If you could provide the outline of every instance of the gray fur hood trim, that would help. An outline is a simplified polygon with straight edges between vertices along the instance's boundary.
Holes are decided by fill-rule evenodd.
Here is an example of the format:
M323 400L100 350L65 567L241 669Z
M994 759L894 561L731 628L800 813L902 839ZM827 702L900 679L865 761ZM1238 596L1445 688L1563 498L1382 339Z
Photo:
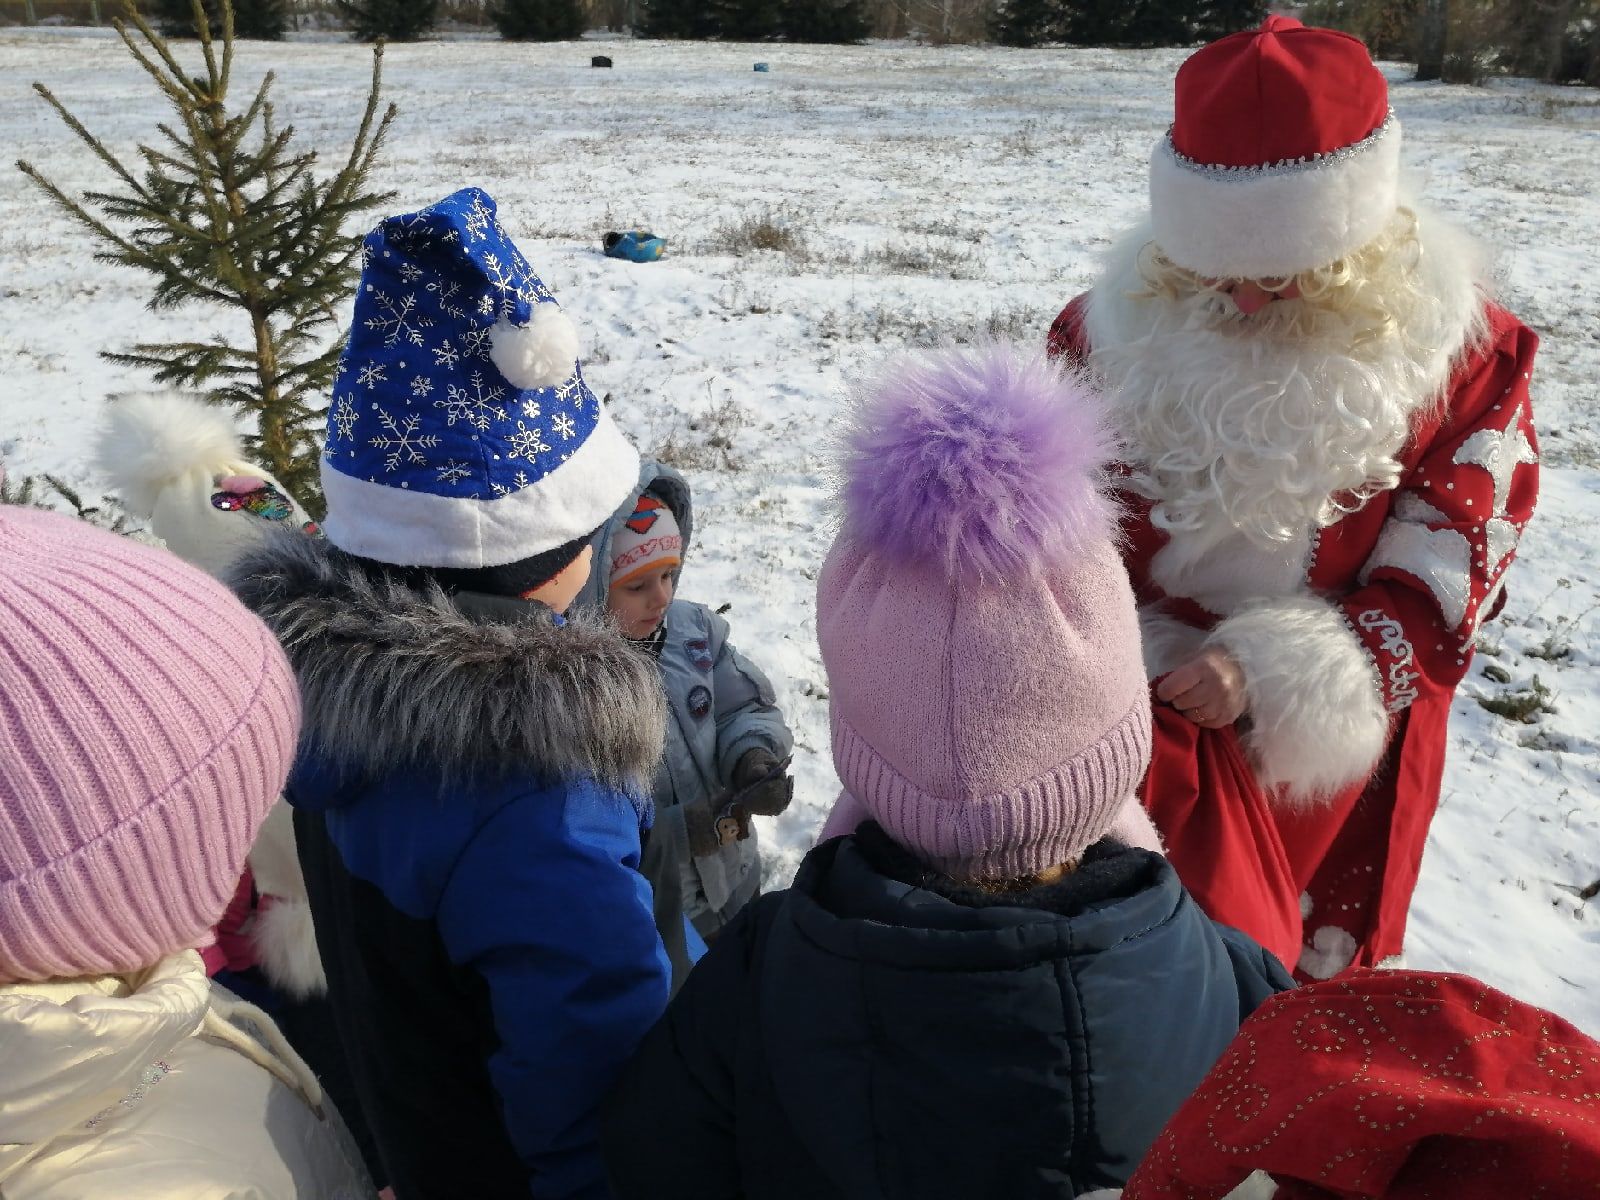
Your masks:
M286 530L235 563L229 575L236 594L274 631L297 673L305 716L303 743L313 746L338 769L385 776L401 766L433 766L454 778L523 771L548 779L582 772L636 796L646 795L662 752L666 707L656 665L599 618L577 614L561 627L542 614L511 623L471 621L435 584L422 590L365 569L325 541Z

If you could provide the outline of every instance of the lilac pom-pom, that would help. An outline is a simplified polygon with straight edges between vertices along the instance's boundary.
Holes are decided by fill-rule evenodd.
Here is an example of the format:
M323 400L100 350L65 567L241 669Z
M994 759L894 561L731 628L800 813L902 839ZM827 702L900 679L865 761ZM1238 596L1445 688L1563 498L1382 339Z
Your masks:
M1108 493L1105 466L1116 454L1098 399L1083 381L1043 357L997 342L969 349L924 353L896 363L861 399L846 437L843 492L847 531L859 544L902 563L931 565L955 578L995 582L1030 574L1113 535L1117 511Z

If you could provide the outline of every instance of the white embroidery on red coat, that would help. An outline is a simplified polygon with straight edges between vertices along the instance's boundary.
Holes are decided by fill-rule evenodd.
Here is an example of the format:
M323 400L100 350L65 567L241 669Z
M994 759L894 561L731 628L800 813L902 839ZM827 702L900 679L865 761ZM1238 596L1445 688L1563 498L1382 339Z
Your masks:
M1358 621L1362 628L1374 634L1379 640L1382 651L1390 657L1386 672L1389 695L1387 710L1391 713L1402 711L1416 701L1418 693L1413 685L1420 676L1419 672L1411 669L1415 664L1415 652L1397 619L1380 609L1369 609L1359 614Z

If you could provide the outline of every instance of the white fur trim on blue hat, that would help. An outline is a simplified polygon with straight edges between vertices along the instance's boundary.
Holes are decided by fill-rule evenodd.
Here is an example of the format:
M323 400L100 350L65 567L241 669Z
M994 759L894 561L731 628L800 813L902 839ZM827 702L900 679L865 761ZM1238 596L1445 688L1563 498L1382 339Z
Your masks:
M1167 135L1153 149L1149 187L1155 241L1174 263L1209 278L1280 278L1331 263L1376 239L1396 211L1399 191L1400 120L1392 114L1373 134L1357 144L1314 159L1252 168L1223 168L1194 163L1178 154Z
M320 474L329 512L322 529L329 541L349 553L397 565L468 568L503 565L534 556L592 532L625 501L638 480L639 453L603 408L594 429L566 461L532 485L492 499L461 498L401 489L344 474L324 463Z

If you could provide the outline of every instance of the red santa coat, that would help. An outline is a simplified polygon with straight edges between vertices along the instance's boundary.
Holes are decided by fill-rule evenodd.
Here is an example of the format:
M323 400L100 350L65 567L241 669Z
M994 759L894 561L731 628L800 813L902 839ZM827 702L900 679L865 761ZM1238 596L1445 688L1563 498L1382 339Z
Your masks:
M1428 828L1439 798L1451 695L1469 667L1476 626L1503 603L1503 579L1535 503L1539 471L1528 387L1538 338L1503 308L1487 307L1487 336L1459 356L1442 404L1417 415L1400 458L1401 482L1315 535L1305 570L1276 583L1277 597L1262 603L1258 592L1248 612L1208 609L1188 596L1166 594L1151 569L1169 536L1150 521L1153 500L1127 492L1126 560L1152 640L1187 630L1227 645L1252 676L1252 637L1280 677L1274 685L1288 715L1258 711L1228 730L1204 730L1169 708L1158 708L1154 759L1142 794L1180 876L1209 915L1253 934L1305 977L1322 978L1399 953ZM1090 351L1083 334L1085 295L1061 313L1050 332L1049 352L1083 362ZM1355 733L1349 710L1366 705L1388 726L1376 764ZM1263 765L1308 762L1321 796L1307 803ZM1295 633L1301 622L1335 621L1348 631L1308 634L1301 653ZM1324 785L1352 768L1354 780L1332 789ZM1348 701L1351 677L1369 697ZM1318 709L1322 693L1347 700Z

